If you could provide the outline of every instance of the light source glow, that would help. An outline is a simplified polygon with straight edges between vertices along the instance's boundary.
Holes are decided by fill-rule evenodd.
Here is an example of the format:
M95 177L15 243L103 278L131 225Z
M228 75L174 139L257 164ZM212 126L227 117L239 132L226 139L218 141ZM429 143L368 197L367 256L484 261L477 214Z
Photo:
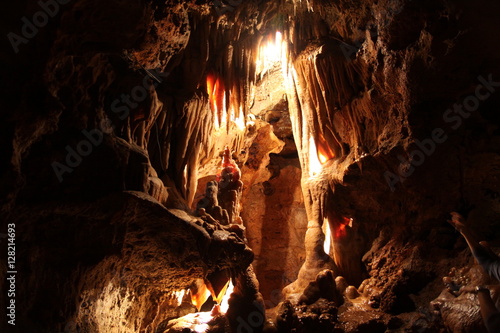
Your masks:
M186 290L179 290L181 291L177 291L173 292L173 296L175 297L177 301L177 305L179 306L181 304L184 297L187 292Z
M241 106L240 105L239 113L232 121L235 123L238 128L238 129L242 130L242 131L246 129L246 125L245 118L243 111L243 107Z
M229 280L225 288L225 292L221 302L220 305L220 309L222 313L226 313L229 307L229 303L228 303L230 296L232 293L234 289L234 286L231 280Z
M177 319L177 322L174 327L179 328L189 328L193 331L199 333L204 333L211 327L207 324L215 317L225 314L229 308L229 303L228 303L230 296L234 289L234 285L230 279L218 294L219 295L214 295L213 289L202 280L204 279L198 279L195 284L196 291L191 290L191 299L193 304L197 307L198 311L211 295L216 303L212 311L192 313ZM172 292L173 296L182 301L182 299L186 293L186 289L178 292Z
M198 322L194 327L194 331L198 333L202 333L206 332L209 328L208 322L213 319L211 312L201 312L197 314L196 318Z
M220 121L218 111L217 102L216 95L217 97L217 92L218 82L214 74L208 74L207 77L207 93L209 97L209 104L210 108L213 112L214 116L214 122L217 129L220 125Z
M191 300L192 304L196 307L198 311L200 310L202 306L207 300L211 295L211 293L209 289L204 282L203 279L198 279L196 282L197 289L196 291L190 290L191 296Z
M335 154L326 141L323 135L321 134L319 135L318 136L319 142L317 147L318 157L321 163L322 164L326 163L329 160L335 157Z
M338 239L344 238L347 234L347 227L352 227L353 220L352 218L342 217L337 229L335 231L335 238Z
M199 333L205 333L209 328L208 324L213 318L211 312L200 312L196 313L191 313L185 316L179 318L174 321L176 321L171 330L180 331L184 328L188 328L192 331Z
M309 139L309 169L310 177L316 176L321 172L323 164L335 157L335 154L326 142L326 141L322 135L318 135L319 139L318 146L313 136L311 135Z
M321 172L322 168L322 164L319 159L315 141L312 135L309 139L309 171L310 177L312 177L316 176Z
M208 104L213 114L214 125L216 130L229 128L229 125L235 125L236 129L241 131L245 131L247 126L243 105L239 105L240 103L238 98L233 98L231 89L235 89L235 87L225 86L225 82L216 72L208 72L206 79L206 87L209 100ZM256 54L256 73L261 76L281 63L285 67L284 55L286 55L286 43L284 43L282 33L278 31L274 34L270 34L262 40Z
M325 236L324 243L324 252L328 255L330 254L331 242L332 240L331 235L331 231L328 219L326 218L324 218L322 229Z
M327 162L328 161L328 157L320 151L318 151L318 158L321 164L323 164Z
M236 128L242 131L246 131L246 124L242 105L234 105L238 104L231 100L231 91L226 91L223 80L215 74L211 73L207 75L206 87L209 100L209 106L213 114L214 125L216 130L222 129L226 129L229 123L236 125Z
M282 61L283 40L281 32L277 31L275 35L269 35L262 43L259 49L256 64L256 72L260 74L261 76L270 69L274 67L276 63Z

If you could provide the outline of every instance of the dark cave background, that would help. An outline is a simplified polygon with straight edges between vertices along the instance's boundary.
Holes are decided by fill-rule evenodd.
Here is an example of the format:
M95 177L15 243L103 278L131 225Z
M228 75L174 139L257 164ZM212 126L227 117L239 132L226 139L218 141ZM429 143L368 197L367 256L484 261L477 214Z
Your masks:
M12 32L22 37L23 16L30 20L43 9L37 1L10 2L2 12L1 93L1 234L7 233L7 224L16 224L16 327L1 319L2 332L176 332L167 323L194 310L174 303L172 292L189 289L193 281L219 271L246 272L252 261L269 322L254 331L307 332L479 332L483 330L476 299L470 295L454 297L446 290L441 278L448 276L462 286L477 283L481 276L462 237L446 222L450 211L460 211L478 234L498 250L500 225L500 93L499 3L491 0L466 1L436 0L243 1L218 5L204 1L115 1L78 0L53 3L59 10L15 51L7 36ZM194 210L209 181L214 180L225 144L231 147L242 176L241 217L244 226L234 227L208 223ZM360 293L360 298L344 296L345 305L336 304L325 325L314 310L295 307L295 320L286 321L286 298L293 304L322 269L330 269ZM276 31L280 31L287 46L287 72L283 80L280 67L261 74L256 67L260 46ZM228 114L224 129L213 122L225 118L208 90L207 77L216 77L227 92L225 105L240 107L247 126L241 131ZM7 308L7 238L2 238L0 308ZM318 176L311 177L311 139L328 158ZM53 163L68 165L68 148L90 150L58 179ZM329 253L320 252L326 226L332 230L334 240ZM352 227L341 226L344 217L353 220ZM342 227L348 229L347 236L336 236ZM478 91L488 97L474 99ZM462 114L452 110L463 104Z

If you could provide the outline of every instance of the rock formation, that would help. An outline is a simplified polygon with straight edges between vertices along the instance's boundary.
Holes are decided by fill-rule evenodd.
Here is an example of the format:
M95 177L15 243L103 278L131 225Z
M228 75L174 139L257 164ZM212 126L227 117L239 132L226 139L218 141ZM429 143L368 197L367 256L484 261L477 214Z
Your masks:
M479 282L478 270L463 239L446 222L450 210L465 214L469 225L498 252L500 209L500 133L499 129L500 89L499 4L491 1L410 0L268 1L164 1L31 0L12 3L3 11L2 86L0 185L1 305L12 316L0 322L2 332L206 332L431 332L484 331L475 296L458 292ZM230 308L222 310L222 298Z

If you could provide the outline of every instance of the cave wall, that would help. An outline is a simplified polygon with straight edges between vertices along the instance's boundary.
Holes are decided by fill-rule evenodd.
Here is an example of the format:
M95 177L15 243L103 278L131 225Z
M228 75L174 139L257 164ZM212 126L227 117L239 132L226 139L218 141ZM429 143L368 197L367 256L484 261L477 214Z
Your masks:
M360 288L375 300L373 306L394 314L413 311L438 295L426 292L433 288L439 289L439 282L453 263L456 237L445 224L449 211L458 210L469 215L469 223L481 231L481 236L494 242L497 238L498 202L493 192L498 193L498 122L494 116L498 109L499 97L490 82L499 74L498 64L493 59L500 51L482 37L494 30L495 20L491 14L499 9L491 3L472 4L461 2L365 2L358 4L345 1L334 4L311 3L290 27L291 55L288 83L291 117L303 173L302 180L311 233L311 244L322 240L323 234L316 231L326 220L332 230L334 269L355 286L369 276ZM301 289L325 266L309 265L307 257L298 279L285 289L288 296ZM321 154L328 160L321 165L321 171L311 172L311 160L316 160ZM324 256L324 252L319 247L309 255L313 258ZM352 219L352 227L342 223L343 217ZM485 177L489 180L481 186L476 185ZM311 136L317 146L311 148ZM431 265L438 258L440 265Z
M165 330L168 320L196 311L187 292L193 282L217 269L245 272L254 257L239 229L224 230L195 217L189 207L196 190L200 161L215 163L224 144L240 150L247 143L244 134L222 136L223 141L213 137L214 115L208 104L206 84L207 47L196 43L217 27L206 5L140 2L106 4L93 1L80 1L58 6L58 13L34 39L19 45L19 52L12 52L10 44L1 55L5 61L2 78L24 76L23 80L3 81L6 106L2 113L2 152L9 158L2 159L2 227L13 222L17 227L17 270L25 274L17 279L17 331L131 332ZM12 12L11 16L30 17L41 11L36 2L27 2ZM213 34L211 47L218 47L218 32ZM219 132L234 131L234 124L230 123ZM19 33L16 20L8 29ZM2 294L1 304L7 306L7 294ZM13 329L6 322L2 320L2 329ZM119 193L135 193L130 200ZM213 243L214 254L206 246ZM7 286L2 278L2 291Z
M169 258L173 231L157 233L170 223L179 222L207 242L214 241L208 226L191 216L175 217L164 207L192 212L203 185L199 180L214 177L224 145L230 146L245 178L242 216L249 242L256 252L255 268L266 300L276 302L272 292L299 277L294 286L299 294L321 269L330 268L357 287L364 278L364 289L385 312L397 313L414 311L439 295L440 281L460 252L462 265L472 265L465 248L445 223L448 210L467 212L470 224L493 243L498 239L499 197L498 119L499 48L496 44L498 4L487 1L432 1L246 2L228 8L223 15L207 2L105 2L82 0L58 5L58 12L38 32L14 49L8 39L4 40L2 79L1 162L3 227L15 220L19 239L20 303L28 303L18 315L30 331L62 330L68 322L78 323L78 329L92 331L122 321L117 331L145 331L158 327L177 310L172 294L217 265L194 248L193 264L174 268L174 278L163 268L153 278L140 275L147 266L167 267L176 260ZM294 139L275 122L272 115L241 131L221 107L240 107L244 116L282 109L257 104L253 90L258 83L255 62L263 35L281 29L289 51L285 74L286 107ZM41 9L35 0L16 3L5 15L3 32L22 34L19 17L31 17ZM144 250L142 242L126 243L137 231L127 229L135 225L146 228L151 249ZM227 94L214 100L207 88L209 75L219 78ZM335 235L330 257L321 250L325 220ZM132 303L116 304L106 321L95 323L92 316L131 294ZM249 264L248 248L239 244L236 250L221 254L221 261L235 253L244 257L242 267ZM320 153L328 159L314 175L309 162ZM344 236L337 236L344 217L354 220ZM124 191L140 192L142 200L116 196ZM46 270L60 253L74 248L52 269ZM160 212L151 222L142 216L151 210ZM129 199L135 203L124 208L109 208ZM272 265L284 256L287 264L276 270ZM131 271L118 270L133 264L131 257L139 262ZM187 239L183 247L188 254L194 240ZM139 310L142 319L136 319L127 309ZM57 290L50 302L44 289ZM454 113L454 104L467 110ZM438 257L440 266L430 265ZM98 229L102 238L93 238ZM311 137L317 150L311 149Z

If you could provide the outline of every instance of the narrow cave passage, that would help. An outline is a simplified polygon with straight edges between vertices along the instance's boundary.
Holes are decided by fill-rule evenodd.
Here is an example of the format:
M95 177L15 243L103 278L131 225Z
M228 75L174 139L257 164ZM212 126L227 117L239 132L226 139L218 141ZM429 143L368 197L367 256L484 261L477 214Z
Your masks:
M0 244L9 244L0 257L2 284L0 307L7 308L7 320L0 321L1 332L112 333L168 333L455 332L485 332L476 296L466 290L488 283L460 235L447 222L450 211L460 211L474 230L498 252L500 207L500 125L497 115L500 105L500 47L490 41L498 39L500 4L485 0L470 2L395 0L338 1L296 0L167 1L29 0L15 5L2 21L7 52L2 51L2 88L0 186L1 229Z

